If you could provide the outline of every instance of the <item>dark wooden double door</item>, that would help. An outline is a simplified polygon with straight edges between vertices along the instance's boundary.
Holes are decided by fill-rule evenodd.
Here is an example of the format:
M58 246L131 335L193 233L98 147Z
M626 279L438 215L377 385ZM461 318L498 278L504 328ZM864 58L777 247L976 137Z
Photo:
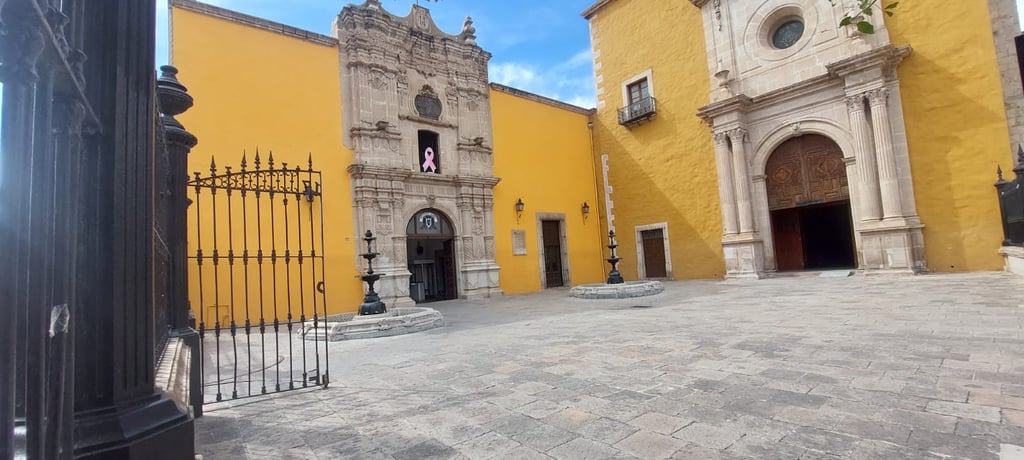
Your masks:
M855 242L852 224L848 182L841 151L835 143L826 137L817 135L805 135L788 140L777 148L766 165L768 200L771 217L775 256L778 271L856 267Z

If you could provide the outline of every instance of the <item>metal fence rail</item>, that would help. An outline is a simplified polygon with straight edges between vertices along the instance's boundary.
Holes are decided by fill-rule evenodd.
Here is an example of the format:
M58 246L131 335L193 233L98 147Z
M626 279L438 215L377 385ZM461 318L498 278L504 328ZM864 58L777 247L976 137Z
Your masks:
M196 172L190 183L193 219L191 260L194 279L192 297L198 313L198 329L202 342L204 402L215 402L329 384L326 334L319 334L326 309L324 284L323 215L320 171L314 169L311 155L305 168L275 162L272 152L264 163L257 150L251 166L244 154L239 168L225 167L221 171L212 159L208 176Z

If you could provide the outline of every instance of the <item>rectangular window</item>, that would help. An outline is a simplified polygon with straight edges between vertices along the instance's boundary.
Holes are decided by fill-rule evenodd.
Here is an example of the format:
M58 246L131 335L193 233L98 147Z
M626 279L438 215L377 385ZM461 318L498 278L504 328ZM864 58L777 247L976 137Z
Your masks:
M628 103L631 105L646 99L650 97L648 79L644 78L640 80L630 84L627 86L628 92Z
M431 131L423 130L419 130L418 133L419 160L418 169L421 172L437 174L441 174L441 162L439 148L439 134Z

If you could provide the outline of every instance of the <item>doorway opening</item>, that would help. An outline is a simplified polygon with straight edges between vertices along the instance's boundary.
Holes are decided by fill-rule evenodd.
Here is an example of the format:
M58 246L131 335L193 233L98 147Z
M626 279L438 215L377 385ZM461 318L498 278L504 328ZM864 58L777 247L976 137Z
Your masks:
M562 233L561 228L562 222L558 220L542 220L541 224L542 230L543 254L545 277L545 288L560 287L565 285L565 280L563 276L562 245Z
M665 228L651 228L653 229L639 230L638 229L643 261L643 278L650 279L667 278L668 274L667 266L665 238Z
M410 283L410 295L415 302L420 303L456 299L458 295L454 243L454 231L450 221L441 211L427 209L417 212L407 224L407 254L408 268L411 274Z
M766 180L777 271L789 271L821 269L856 268L857 262L848 181L841 150L831 139L818 135L805 135L787 140L773 152L766 165Z

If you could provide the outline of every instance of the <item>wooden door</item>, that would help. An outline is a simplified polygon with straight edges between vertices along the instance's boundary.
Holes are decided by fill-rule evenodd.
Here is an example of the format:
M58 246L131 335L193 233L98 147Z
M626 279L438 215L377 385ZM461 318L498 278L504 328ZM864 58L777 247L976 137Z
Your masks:
M440 297L446 300L457 298L456 271L454 255L454 249L453 240L445 240L443 251L439 251L441 255L439 258L440 265L443 275L442 285L444 290Z
M564 282L562 274L562 255L560 221L542 221L542 237L544 249L544 257L546 288L556 287L563 286Z
M644 265L646 278L667 278L667 270L665 254L664 235L663 229L653 229L649 230L641 231L641 237L644 260Z
M772 228L774 238L776 262L778 271L801 270L805 268L800 215L799 209L776 210L771 212Z

